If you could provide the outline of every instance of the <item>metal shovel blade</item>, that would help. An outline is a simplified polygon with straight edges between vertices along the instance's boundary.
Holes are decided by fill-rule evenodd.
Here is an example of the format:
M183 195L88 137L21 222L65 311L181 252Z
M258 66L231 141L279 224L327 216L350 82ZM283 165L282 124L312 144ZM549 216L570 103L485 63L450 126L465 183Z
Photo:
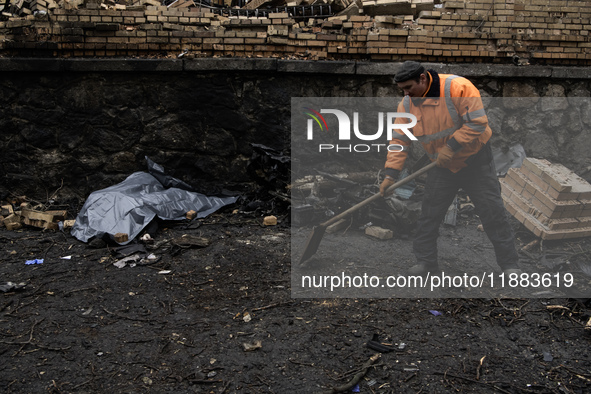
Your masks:
M314 227L306 243L305 249L302 255L299 263L301 264L308 259L314 255L317 251L326 230L327 226L322 224Z

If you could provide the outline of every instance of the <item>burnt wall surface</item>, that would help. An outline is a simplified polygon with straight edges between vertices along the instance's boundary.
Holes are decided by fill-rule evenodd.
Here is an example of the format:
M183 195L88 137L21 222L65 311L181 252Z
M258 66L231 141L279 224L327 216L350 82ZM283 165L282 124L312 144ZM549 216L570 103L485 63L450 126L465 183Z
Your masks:
M133 172L146 170L145 156L164 166L173 175L206 191L213 186L224 186L237 189L256 180L248 164L253 152L251 144L261 144L289 154L290 148L290 101L292 97L383 97L400 95L391 78L398 63L284 61L275 59L118 60L0 59L0 175L0 197L13 194L45 199L58 190L61 196L85 198L91 191L118 183ZM586 69L555 67L427 64L428 68L466 76L474 82L485 97L590 97L591 80ZM582 123L584 131L573 131L567 127L555 127L552 132L538 132L535 119L523 116L524 127L497 119L493 145L503 149L520 142L528 155L562 163L589 180L591 141L591 108L584 107L571 114L563 107L564 119L557 119L557 124ZM366 170L380 170L371 162Z

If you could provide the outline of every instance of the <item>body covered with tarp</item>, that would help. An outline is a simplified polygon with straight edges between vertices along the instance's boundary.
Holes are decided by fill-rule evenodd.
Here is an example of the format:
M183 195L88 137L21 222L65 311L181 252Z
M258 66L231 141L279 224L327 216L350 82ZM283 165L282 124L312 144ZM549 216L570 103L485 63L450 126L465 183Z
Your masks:
M197 212L197 218L202 218L214 212L224 206L235 202L238 197L209 197L199 193L175 187L166 188L156 177L149 173L143 172L137 172L132 174L122 182L116 185L91 193L81 210L71 231L72 235L81 241L86 242L94 237L100 238L106 235L112 236L118 233L127 233L129 241L120 243L125 245L135 238L150 221L157 217L163 220L183 220L188 211L193 210Z

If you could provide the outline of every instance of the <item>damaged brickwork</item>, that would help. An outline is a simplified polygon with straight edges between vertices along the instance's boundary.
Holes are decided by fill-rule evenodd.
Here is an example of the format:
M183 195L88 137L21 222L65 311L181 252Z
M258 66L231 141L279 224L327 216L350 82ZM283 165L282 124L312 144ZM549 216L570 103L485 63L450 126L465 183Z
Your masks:
M94 57L236 57L345 60L397 61L409 59L427 61L567 65L587 66L591 64L589 30L591 15L591 1L575 1L515 0L495 3L491 0L442 1L406 0L377 1L371 0L350 4L341 14L322 18L302 18L285 6L285 12L261 12L261 16L222 15L209 8L197 7L195 2L177 2L165 6L153 1L137 2L130 6L107 2L103 3L36 0L18 8L12 6L13 14L5 10L0 25L0 54L4 56Z

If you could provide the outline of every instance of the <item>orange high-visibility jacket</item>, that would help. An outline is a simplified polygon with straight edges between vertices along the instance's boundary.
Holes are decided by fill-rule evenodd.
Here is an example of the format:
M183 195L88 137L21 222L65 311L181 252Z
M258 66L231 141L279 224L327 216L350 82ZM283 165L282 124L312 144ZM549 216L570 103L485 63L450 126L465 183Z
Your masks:
M489 126L478 89L468 79L454 75L441 74L428 70L432 82L425 98L412 98L405 96L398 106L398 112L410 113L416 116L417 124L410 131L422 144L425 150L432 161L436 159L438 151L447 144L456 152L451 162L447 167L454 173L466 166L465 160L479 151L490 139L492 132ZM390 144L397 144L403 146L404 150L394 149L388 152L385 168L389 169L402 170L407 156L411 140L399 130L395 129ZM396 123L410 123L409 119L397 118Z

